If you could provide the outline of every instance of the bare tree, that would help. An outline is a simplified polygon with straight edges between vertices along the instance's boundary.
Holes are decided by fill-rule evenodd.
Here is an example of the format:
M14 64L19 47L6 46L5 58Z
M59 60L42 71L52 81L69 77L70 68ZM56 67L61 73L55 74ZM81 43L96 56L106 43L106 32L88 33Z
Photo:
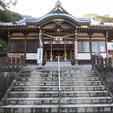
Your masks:
M0 0L0 6L2 9L6 9L10 7L12 5L16 5L17 1L18 0Z

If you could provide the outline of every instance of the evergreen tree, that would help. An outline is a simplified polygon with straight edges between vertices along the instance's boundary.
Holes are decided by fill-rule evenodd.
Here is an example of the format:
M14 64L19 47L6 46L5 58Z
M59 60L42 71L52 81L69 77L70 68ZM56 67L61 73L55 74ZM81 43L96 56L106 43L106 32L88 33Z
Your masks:
M21 19L21 15L17 13L9 11L8 8L9 7L12 5L16 5L17 1L18 0L0 0L0 21L3 22L13 22L17 21Z
M21 19L21 15L17 13L9 11L10 10L0 10L0 21L3 22L13 22L17 21Z

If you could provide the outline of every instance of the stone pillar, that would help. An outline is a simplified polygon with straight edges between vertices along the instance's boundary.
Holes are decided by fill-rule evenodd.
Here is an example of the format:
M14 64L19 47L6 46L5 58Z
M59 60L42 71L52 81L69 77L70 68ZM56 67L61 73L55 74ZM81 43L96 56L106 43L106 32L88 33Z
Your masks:
M78 65L78 49L77 36L77 30L76 28L75 33L74 46L74 53L75 65Z

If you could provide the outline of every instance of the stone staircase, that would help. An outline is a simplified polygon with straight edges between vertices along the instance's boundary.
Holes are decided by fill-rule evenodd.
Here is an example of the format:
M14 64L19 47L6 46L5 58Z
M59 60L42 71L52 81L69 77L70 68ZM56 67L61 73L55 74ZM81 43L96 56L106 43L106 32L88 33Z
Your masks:
M45 66L58 66L58 62L54 62L51 61L47 62L46 62ZM70 61L63 61L65 62L60 62L60 65L63 66L72 66Z
M54 69L54 70L46 67L45 69L30 69L24 70L18 78L14 82L12 86L4 99L2 100L0 109L0 113L113 113L113 109L112 98L110 97L108 92L103 85L100 80L94 73L94 72L90 70L72 69L69 68L61 70L61 91L59 94L59 81L57 69L58 68Z

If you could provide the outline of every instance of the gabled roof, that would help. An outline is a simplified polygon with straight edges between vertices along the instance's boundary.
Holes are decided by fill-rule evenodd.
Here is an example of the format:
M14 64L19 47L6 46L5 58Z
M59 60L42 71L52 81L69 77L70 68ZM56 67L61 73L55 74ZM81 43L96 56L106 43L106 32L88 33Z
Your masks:
M77 23L79 25L90 25L90 19L88 18L78 18L74 17L71 15L63 13L51 13L53 14L49 14L42 17L36 20L28 21L27 20L27 24L34 24L38 23L39 24L47 20L48 19L60 18L67 19L73 22L73 23Z
M62 6L61 2L58 0L56 3L55 7L47 14L57 13L60 13L69 14Z
M65 10L62 6L61 2L58 0L56 3L55 7L48 13L40 18L34 21L35 20L27 21L27 24L36 24L37 23L38 24L48 19L59 18L68 19L74 22L76 23L74 24L83 25L90 25L90 18L77 18L73 16Z
M106 25L98 23L90 18L77 18L73 16L65 10L62 6L61 2L58 0L56 3L55 7L48 13L45 15L39 18L29 17L23 17L23 19L19 21L14 22L16 23L8 22L0 22L0 26L26 26L30 24L32 24L30 25L34 24L32 25L37 24L35 25L40 24L45 21L49 19L61 18L70 20L71 21L76 24L82 26L80 25L84 25L93 26L91 25L100 26L112 26L107 24L108 25Z

